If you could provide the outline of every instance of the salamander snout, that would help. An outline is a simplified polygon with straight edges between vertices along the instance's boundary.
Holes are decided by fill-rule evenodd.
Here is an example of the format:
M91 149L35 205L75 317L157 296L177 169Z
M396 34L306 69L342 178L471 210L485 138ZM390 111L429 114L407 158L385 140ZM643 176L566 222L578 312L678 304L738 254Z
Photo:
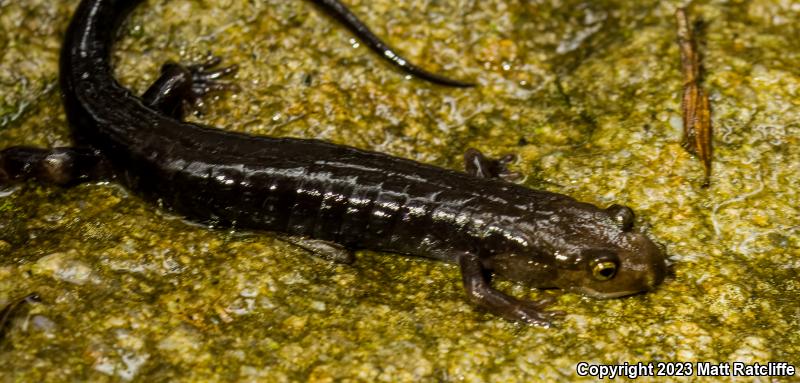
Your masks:
M632 287L638 286L642 291L651 290L662 282L667 272L666 258L663 251L647 236L633 230L635 216L632 209L623 205L614 204L605 209L605 211L621 232L616 239L611 241L621 259L620 266L628 271L627 282Z
M662 283L667 273L667 264L665 255L661 249L651 240L646 235L639 233L632 233L634 246L638 249L640 254L639 258L640 262L640 266L643 270L642 277L642 284L647 290L651 290Z

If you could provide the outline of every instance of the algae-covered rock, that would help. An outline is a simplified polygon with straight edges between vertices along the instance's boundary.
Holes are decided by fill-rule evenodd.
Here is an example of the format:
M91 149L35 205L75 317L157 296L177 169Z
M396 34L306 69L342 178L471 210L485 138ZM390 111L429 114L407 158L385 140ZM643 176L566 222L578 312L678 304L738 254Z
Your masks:
M36 290L43 303L26 305L13 319L0 346L0 380L7 381L554 381L577 380L576 364L666 361L754 362L784 361L800 367L800 71L800 7L789 1L694 1L689 16L702 21L697 30L714 125L714 160L711 187L702 189L703 165L680 148L682 81L674 18L679 1L510 1L345 1L368 25L407 56L430 70L479 83L475 89L448 89L409 78L386 64L309 1L151 0L139 7L123 28L114 56L119 80L137 92L144 92L166 60L193 62L211 52L240 67L237 91L214 95L191 119L227 129L257 134L319 138L458 169L463 150L473 146L493 155L515 152L522 157L514 169L527 175L525 185L563 193L597 205L627 204L637 212L637 225L663 246L673 262L672 275L654 293L603 301L563 293L554 307L569 314L552 329L522 326L473 309L465 300L457 267L434 261L361 251L354 265L331 264L268 234L207 228L186 222L110 183L87 184L67 189L26 184L3 190L0 199L0 306ZM66 146L71 142L57 90L57 65L61 37L77 1L0 1L0 148L13 145ZM499 287L523 298L548 294L500 280Z

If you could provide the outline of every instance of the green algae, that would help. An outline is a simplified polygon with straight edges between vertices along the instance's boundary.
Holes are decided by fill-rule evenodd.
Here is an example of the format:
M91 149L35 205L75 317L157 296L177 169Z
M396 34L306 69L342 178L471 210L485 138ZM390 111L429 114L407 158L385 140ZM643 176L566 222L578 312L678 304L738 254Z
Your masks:
M640 227L665 246L674 263L674 274L654 293L603 302L565 293L556 304L569 315L552 330L517 325L471 308L463 297L458 270L450 264L362 251L353 266L335 265L318 259L267 234L210 229L185 222L111 184L80 185L69 190L25 184L0 197L0 305L35 290L44 298L17 318L0 348L2 381L164 381L545 381L574 380L578 361L614 363L646 361L786 361L800 366L800 190L800 74L800 8L784 1L694 1L689 14L704 21L701 50L713 112L715 156L711 188L702 189L702 165L680 149L680 74L673 13L679 1L499 1L428 2L347 1L359 15L407 56L429 68L459 78L475 79L481 86L466 90L437 87L406 77L389 67L306 1L154 0L140 7L125 26L114 58L120 82L142 93L166 60L192 62L210 51L242 66L236 80L241 89L209 99L194 120L247 133L320 138L459 169L461 152L472 145L491 154L520 153L517 169L528 175L526 183L601 205L624 202L637 212ZM76 1L0 2L0 147L26 144L46 147L68 145L70 138L55 87L60 39ZM544 294L500 280L499 287L520 297Z

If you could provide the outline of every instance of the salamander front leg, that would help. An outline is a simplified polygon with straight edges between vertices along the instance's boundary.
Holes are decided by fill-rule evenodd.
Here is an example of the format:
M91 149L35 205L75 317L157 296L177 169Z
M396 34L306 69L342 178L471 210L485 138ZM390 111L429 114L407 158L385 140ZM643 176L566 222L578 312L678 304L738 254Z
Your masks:
M101 179L110 178L112 175L106 159L96 151L91 149L77 148L64 148L44 149L18 146L4 149L0 153L0 186L14 181L22 181L30 179L35 179L41 182L62 185L66 185Z
M465 151L464 155L465 171L469 174L481 178L501 178L507 181L514 181L521 178L521 173L510 171L507 166L517 160L517 156L513 154L509 154L504 156L499 159L493 159L486 156L478 150L473 148L470 148Z
M553 299L545 299L538 301L527 301L518 299L500 292L492 287L478 256L470 254L464 254L459 259L459 263L462 274L463 284L469 299L472 303L504 318L514 321L518 321L548 327L554 318L563 314L563 312L555 311L544 311L544 307L551 303Z
M201 99L209 92L227 90L233 88L232 84L220 81L221 78L234 74L239 69L236 65L220 68L216 68L221 62L220 58L209 55L204 63L186 66L175 63L168 63L161 67L161 75L156 81L143 95L143 99L148 106L179 120L183 120L184 112L184 103L198 104Z

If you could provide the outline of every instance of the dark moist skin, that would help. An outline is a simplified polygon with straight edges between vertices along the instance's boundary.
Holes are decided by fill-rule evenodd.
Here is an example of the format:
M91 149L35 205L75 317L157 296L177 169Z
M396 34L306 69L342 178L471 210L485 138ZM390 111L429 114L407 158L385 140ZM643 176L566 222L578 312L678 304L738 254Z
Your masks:
M600 298L618 297L653 289L663 280L666 268L664 254L643 234L633 231L634 212L620 204L604 209L558 194L526 188L501 179L509 175L504 166L511 158L491 160L472 149L465 154L466 174L408 160L318 140L253 136L181 121L183 103L225 86L215 80L236 70L232 68L213 69L220 60L197 66L165 65L160 79L140 98L114 80L109 58L117 27L141 0L82 0L68 29L61 56L61 90L76 147L47 150L14 146L0 152L0 183L32 178L61 185L110 178L139 194L193 220L227 226L284 233L290 241L332 260L350 262L355 248L422 256L459 264L466 292L472 303L511 320L547 326L557 313L542 310L548 302L520 300L497 291L490 285L490 273L542 288L560 288ZM468 84L431 74L407 62L382 43L337 0L319 0L314 2L343 22L377 52L407 72L441 85L463 86Z

